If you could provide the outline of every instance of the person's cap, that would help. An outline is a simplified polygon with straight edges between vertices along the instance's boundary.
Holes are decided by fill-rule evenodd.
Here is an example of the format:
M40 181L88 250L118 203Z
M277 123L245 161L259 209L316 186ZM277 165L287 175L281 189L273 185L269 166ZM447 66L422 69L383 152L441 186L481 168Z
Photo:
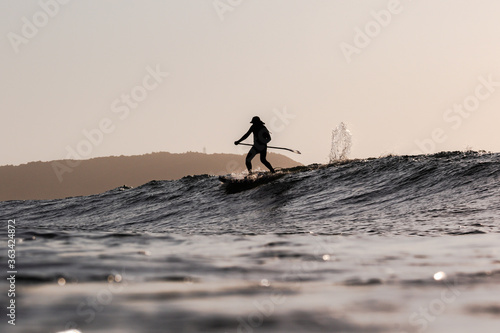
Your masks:
M263 123L258 116L254 116L251 121L251 123Z

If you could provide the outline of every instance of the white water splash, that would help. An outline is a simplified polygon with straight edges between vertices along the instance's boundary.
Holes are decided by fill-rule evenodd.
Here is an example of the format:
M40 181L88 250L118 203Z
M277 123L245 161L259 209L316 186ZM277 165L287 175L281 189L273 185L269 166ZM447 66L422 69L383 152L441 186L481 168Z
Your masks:
M347 128L345 123L341 122L332 132L332 142L331 149L329 157L329 163L333 163L333 162L347 159L350 152L351 147L352 143L352 134Z

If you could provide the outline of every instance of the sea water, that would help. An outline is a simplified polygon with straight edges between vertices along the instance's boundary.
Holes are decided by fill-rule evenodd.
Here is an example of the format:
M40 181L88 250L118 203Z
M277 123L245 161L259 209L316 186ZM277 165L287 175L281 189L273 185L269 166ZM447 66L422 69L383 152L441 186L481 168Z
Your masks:
M0 323L1 332L123 332L498 332L500 311L500 155L474 152L451 152L421 156L390 156L376 159L350 160L289 170L283 177L238 193L227 193L216 176L203 175L172 181L153 181L137 188L119 188L99 195L42 201L9 201L0 203L2 221L16 219L17 278L16 283L16 326L8 325L6 315ZM6 244L7 228L1 230L2 244ZM7 253L5 249L0 256L7 264Z
M349 156L352 144L352 136L351 132L347 129L347 125L342 121L332 132L331 148L329 158L329 163L333 163L339 161L346 160Z

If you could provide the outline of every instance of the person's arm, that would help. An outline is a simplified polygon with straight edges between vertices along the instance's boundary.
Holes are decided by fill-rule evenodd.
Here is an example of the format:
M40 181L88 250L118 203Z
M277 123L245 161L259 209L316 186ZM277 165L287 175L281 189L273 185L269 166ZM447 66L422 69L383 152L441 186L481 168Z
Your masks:
M234 142L235 145L237 145L242 141L246 139L252 132L252 127L250 127L250 129L241 137L242 138Z

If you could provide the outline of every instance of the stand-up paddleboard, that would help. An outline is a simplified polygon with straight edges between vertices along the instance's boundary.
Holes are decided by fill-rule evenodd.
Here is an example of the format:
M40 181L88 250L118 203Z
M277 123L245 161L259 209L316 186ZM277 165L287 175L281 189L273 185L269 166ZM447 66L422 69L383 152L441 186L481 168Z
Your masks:
M219 176L219 180L226 186L226 190L229 190L230 192L234 192L246 190L257 186L271 182L282 177L287 173L281 172L272 173L268 172L257 172L244 177L240 175L229 175Z

